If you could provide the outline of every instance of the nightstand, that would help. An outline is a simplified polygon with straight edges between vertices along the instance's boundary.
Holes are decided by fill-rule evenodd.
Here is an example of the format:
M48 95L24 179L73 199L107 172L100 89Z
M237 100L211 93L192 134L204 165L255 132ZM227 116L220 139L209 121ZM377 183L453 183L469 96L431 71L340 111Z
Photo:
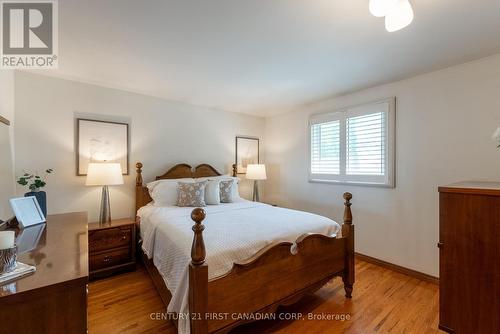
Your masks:
M130 270L134 270L136 266L136 253L135 249L136 239L136 228L135 221L131 219L119 219L107 224L91 223L88 224L89 260L89 275L91 279L102 277L114 274L121 271Z

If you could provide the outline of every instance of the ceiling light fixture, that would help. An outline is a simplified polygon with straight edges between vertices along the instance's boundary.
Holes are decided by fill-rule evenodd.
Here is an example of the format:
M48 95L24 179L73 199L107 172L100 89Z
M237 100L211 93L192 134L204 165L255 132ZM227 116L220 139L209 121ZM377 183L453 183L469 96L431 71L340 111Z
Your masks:
M393 32L404 28L412 22L414 18L414 12L409 0L370 0L369 5L369 9L372 15L379 17L385 17L385 27L388 32Z
M396 5L398 2L398 0L370 0L369 5L369 10L371 14L377 17L383 17L387 15Z
M395 7L386 15L385 20L385 27L388 32L393 32L404 28L412 22L414 18L414 14L413 9L411 5L408 0L399 0Z

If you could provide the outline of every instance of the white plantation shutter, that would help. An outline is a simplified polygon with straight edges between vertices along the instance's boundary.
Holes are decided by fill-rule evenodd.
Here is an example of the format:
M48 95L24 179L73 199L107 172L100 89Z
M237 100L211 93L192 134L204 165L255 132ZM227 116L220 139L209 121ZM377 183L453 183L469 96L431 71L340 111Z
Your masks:
M386 129L385 122L386 112L378 112L369 114L347 118L347 139L346 143L347 157L346 175L384 175L385 171L385 139Z
M314 115L310 120L310 170L309 175L311 181L377 185L394 187L394 147L395 125L395 99L388 99L368 104L345 109L334 113Z
M332 174L336 175L340 173L340 123L339 119L334 121L317 124L313 124L311 128L311 172L318 174Z

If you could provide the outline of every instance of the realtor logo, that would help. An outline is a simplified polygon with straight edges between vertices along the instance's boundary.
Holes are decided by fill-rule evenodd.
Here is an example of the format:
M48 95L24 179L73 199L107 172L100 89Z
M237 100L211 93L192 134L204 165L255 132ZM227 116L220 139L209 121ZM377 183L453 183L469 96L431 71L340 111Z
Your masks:
M1 1L1 7L2 29L1 36L2 40L1 59L1 68L8 69L22 68L26 69L41 68L57 68L57 41L58 37L57 16L57 1L32 1L28 2L14 1Z

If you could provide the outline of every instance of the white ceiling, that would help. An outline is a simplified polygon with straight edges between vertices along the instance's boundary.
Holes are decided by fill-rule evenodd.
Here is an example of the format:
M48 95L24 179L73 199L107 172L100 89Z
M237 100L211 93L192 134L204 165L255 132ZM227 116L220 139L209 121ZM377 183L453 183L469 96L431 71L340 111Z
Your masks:
M113 87L212 108L267 116L288 111L295 106L444 67L500 52L500 0L411 0L416 18L406 29L393 33L385 32L383 19L371 16L368 10L368 0L140 0L59 0L60 26L59 69L46 74Z

